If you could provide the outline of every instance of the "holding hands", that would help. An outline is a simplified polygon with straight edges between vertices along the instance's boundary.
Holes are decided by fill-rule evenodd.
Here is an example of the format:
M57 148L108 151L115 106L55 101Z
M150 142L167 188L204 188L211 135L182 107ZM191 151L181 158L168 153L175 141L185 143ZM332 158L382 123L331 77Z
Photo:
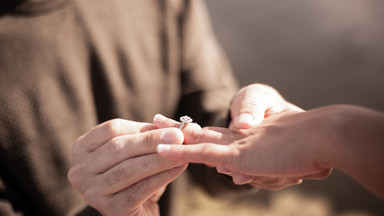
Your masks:
M167 158L179 161L198 163L202 163L216 167L218 172L232 176L235 184L250 184L254 186L271 190L277 190L292 185L300 183L302 179L322 179L328 176L331 171L331 166L324 163L316 157L317 152L308 145L309 139L319 139L314 135L315 132L306 131L306 126L302 124L305 121L310 121L304 113L300 112L282 114L265 119L259 126L247 129L230 129L213 127L209 127L201 129L197 127L188 127L183 130L187 144L194 144L192 145L159 145L158 150L159 154ZM303 138L297 140L295 135L299 131L303 131ZM170 124L172 120L168 119L166 124Z
M116 119L101 124L79 138L73 148L73 163L68 173L68 178L72 185L81 192L86 202L103 214L110 215L158 215L159 211L157 202L163 194L166 186L185 170L189 161L207 163L218 167L218 171L233 176L235 183L242 184L252 182L253 185L272 189L298 183L298 179L292 178L261 177L256 177L257 172L247 172L248 167L242 168L239 164L222 161L224 157L230 156L231 160L236 159L230 150L237 148L238 140L245 138L252 130L247 131L246 128L251 128L260 123L264 118L294 110L301 111L300 109L285 101L273 88L262 85L252 85L242 89L234 98L231 109L232 120L231 127L236 130L221 128L207 128L203 130L196 124L191 124L183 129L184 135L178 128L180 123L160 115L156 115L153 124ZM160 143L174 145L203 143L208 142L213 144L199 144L195 146L189 145L194 149L169 149L176 154L162 152L161 154L176 160L172 160L162 157L157 153L156 148ZM218 147L229 147L216 153ZM229 145L215 147L213 143ZM176 153L181 151L186 151L177 157ZM198 155L202 149L204 155ZM208 158L213 154L214 158ZM243 159L250 160L252 157Z
M180 123L159 114L154 117L153 124L117 119L103 123L81 137L76 142L73 149L73 164L68 173L68 177L72 185L80 191L87 202L103 214L110 215L159 215L158 201L162 195L166 186L185 170L189 162L206 164L216 168L218 172L232 176L234 184L249 184L263 189L275 190L301 183L303 179L325 179L331 172L333 167L340 169L348 174L380 196L384 198L384 162L382 158L383 146L384 114L353 106L330 106L311 110L306 112L285 100L276 90L269 86L254 84L241 89L234 97L231 107L231 120L229 128L211 127L202 128L194 122L181 128ZM369 149L364 145L366 141L370 144Z
M216 167L218 172L232 176L234 183L239 184L247 183L257 187L274 190L300 183L304 179L324 179L331 173L333 167L341 170L369 189L374 193L384 199L384 161L382 155L384 151L384 113L356 106L346 105L335 105L322 107L304 112L299 108L287 102L271 87L259 85L252 85L242 89L234 98L231 110L232 121L229 128L208 127L201 129L197 127L188 127L183 131L185 138L185 143L195 145L159 145L157 149L160 155L167 158L182 162L202 163ZM173 126L172 120L167 119L163 125ZM162 125L155 122L157 126Z
M269 86L258 84L253 84L242 89L235 95L231 107L231 116L233 120L230 124L230 129L211 127L200 129L196 124L183 130L186 144L196 144L171 147L160 145L158 149L161 155L168 158L186 162L204 163L208 165L216 167L218 172L232 176L235 184L250 184L257 187L274 190L301 183L303 178L322 179L329 175L331 168L322 168L313 163L313 167L308 167L307 161L300 157L311 157L307 155L303 155L296 149L305 149L304 143L289 143L290 131L285 129L291 127L296 123L295 119L303 110L286 101L276 90ZM178 123L170 119L154 122L157 127L166 127L173 126L177 127ZM298 163L295 168L286 167L285 173L279 173L284 166L290 166L290 157L296 158ZM274 143L278 138L280 142ZM296 114L288 118L292 113ZM298 146L291 146L297 144Z

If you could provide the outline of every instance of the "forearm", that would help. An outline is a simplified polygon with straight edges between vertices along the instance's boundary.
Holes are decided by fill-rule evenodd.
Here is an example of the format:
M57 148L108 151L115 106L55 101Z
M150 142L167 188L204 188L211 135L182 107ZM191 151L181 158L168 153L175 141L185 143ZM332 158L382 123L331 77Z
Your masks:
M384 199L384 136L384 114L379 112L355 106L350 106L339 105L335 106L323 107L329 115L327 118L329 121L331 131L327 134L330 137L329 142L322 143L326 148L323 149L324 157L329 164L335 168L341 170L350 176L380 197Z

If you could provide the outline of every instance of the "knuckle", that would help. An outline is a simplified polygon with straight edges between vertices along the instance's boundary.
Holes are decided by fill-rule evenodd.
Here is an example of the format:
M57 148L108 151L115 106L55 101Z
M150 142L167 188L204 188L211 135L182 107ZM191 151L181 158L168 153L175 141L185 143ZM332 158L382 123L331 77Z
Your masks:
M76 157L76 156L81 154L82 153L83 145L83 136L78 138L77 138L73 144L72 149L72 154L75 159Z
M245 98L241 103L240 109L239 112L242 113L248 113L252 114L254 112L258 112L263 109L263 108L260 103L260 102L252 98Z
M141 184L140 192L143 194L151 194L153 193L153 189L151 185L152 184Z
M71 185L78 190L78 191L83 192L89 188L89 185L87 184L89 180L89 176L85 173L87 173L84 169L84 164L82 163L78 164L77 164L71 167L70 168L67 173L67 178Z
M69 181L75 188L80 189L81 177L81 173L82 173L80 168L78 167L80 166L74 166L70 168L67 174L67 177Z
M76 179L76 174L74 168L71 167L67 173L67 178L71 184L75 186L77 182Z
M115 118L117 119L114 119L110 120L105 123L104 128L105 132L111 136L112 137L118 136L122 130L123 124L123 119Z
M240 160L244 157L241 156L242 152L241 150L232 146L229 146L230 150L229 149L230 154L228 156L224 158L223 165L227 167L244 167L247 165L242 163L245 163L244 160Z
M115 137L110 140L107 146L108 146L108 149L111 154L119 154L123 152L125 148L125 141L119 137Z
M185 138L188 139L185 141L192 144L201 142L206 134L207 134L207 130L204 129L204 128L201 130L195 130L191 131L188 135L189 136Z
M155 145L153 145L155 138L156 135L157 137L157 134L152 132L150 132L143 134L141 137L140 144L144 146L145 148L149 148L153 146Z
M142 170L152 169L152 168L154 164L158 164L162 163L163 158L160 158L162 157L156 154L155 157L151 158L151 160L145 160L141 161L141 162L138 166L139 169Z
M201 126L199 124L195 123L191 122L193 123L187 123L183 129L181 130L185 131L183 130L191 131L195 131L202 130Z
M139 133L141 133L157 129L157 127L155 125L147 123L142 123L142 124L139 130Z
M118 167L118 168L107 173L105 181L109 187L112 187L117 184L128 175L129 171L130 169L131 171L131 167L130 163L125 163Z
M140 187L136 186L141 184L136 184L128 190L127 191L126 190L123 198L124 200L124 205L125 205L127 209L131 209L134 205L135 206L141 201L138 195L139 192L138 189Z
M212 150L211 146L209 145L204 145L201 150L201 153L203 157L203 159L205 162L208 158L209 160L210 153Z
M221 164L223 163L218 160L216 160L212 157L213 153L214 155L216 150L211 144L206 144L208 145L202 145L202 148L200 150L199 155L201 155L200 160L208 165L214 165Z

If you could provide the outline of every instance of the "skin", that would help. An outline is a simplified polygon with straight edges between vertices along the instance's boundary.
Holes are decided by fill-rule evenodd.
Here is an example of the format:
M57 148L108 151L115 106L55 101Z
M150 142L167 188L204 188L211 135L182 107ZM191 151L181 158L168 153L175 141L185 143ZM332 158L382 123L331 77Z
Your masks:
M284 113L292 111L303 112L302 109L292 104L287 101L273 88L267 85L261 84L256 83L256 84L249 85L239 90L233 98L231 105L231 122L229 128L236 129L247 129L256 126L261 123L264 119L275 115Z
M227 134L230 138L240 137L243 133L244 137L247 133L245 129L250 129L260 124L264 119L268 119L275 116L284 115L293 112L304 112L300 108L288 102L273 88L269 86L261 84L253 84L243 88L234 96L231 107L231 116L233 120L230 124L229 128L234 130L229 130L222 128L205 128L201 130L199 125L191 124L183 130L185 137L184 143L189 144L197 144L203 141L208 143L208 141L217 142L216 139L210 140L211 137L219 136L221 139L223 134ZM307 175L291 176L287 177L275 176L251 176L244 173L240 173L235 170L229 170L222 166L207 162L206 164L217 167L218 172L232 176L234 184L250 184L256 187L272 190L276 190L301 183L303 178L322 179L330 174L331 169L319 169ZM178 127L179 123L171 119L158 115L154 122L155 125L160 128L173 127ZM202 138L208 138L208 140L204 139L200 140ZM206 135L207 133L212 135Z
M359 182L379 197L384 199L384 161L383 157L384 149L384 117L383 113L355 106L341 105L333 105L303 112L287 112L275 115L265 119L260 125L247 129L229 129L212 127L201 129L194 128L189 131L183 129L186 139L196 145L182 145L178 146L162 145L158 147L159 154L169 159L186 162L203 163L217 167L218 172L232 175L236 181L234 174L248 176L252 178L248 183L258 186L260 179L281 178L317 179L326 178L333 167L341 170Z
M185 170L187 166L186 162L171 160L162 157L157 153L156 148L160 143L176 145L191 142L193 137L184 137L183 133L177 128L169 128L168 121L164 121L165 116L155 115L154 124L137 122L120 119L116 119L100 124L76 140L73 149L73 161L68 173L68 178L70 182L83 196L86 202L104 215L123 215L127 216L152 215L159 215L159 207L157 202L163 193L166 186ZM231 112L232 118L237 120L231 123L231 128L240 127L247 128L256 125L266 116L291 110L301 110L287 102L272 88L264 85L256 84L242 89L233 99L236 103L232 103ZM238 102L249 97L258 98L256 103L252 101L244 102L242 106L237 106ZM300 183L300 179L280 182L284 185ZM187 131L194 125L201 130L196 124L191 124L182 131ZM179 127L180 123L171 120L172 125ZM248 176L238 175L247 180ZM251 114L244 117L239 117L243 114ZM238 182L245 182L240 177Z
M185 170L187 164L183 162L173 161L160 157L156 152L156 146L160 143L166 143L181 144L184 139L183 134L179 130L174 128L162 129L157 130L152 124L136 122L119 119L115 119L99 125L79 138L75 143L73 149L73 163L68 173L68 178L72 185L81 192L86 202L92 206L104 215L159 215L159 208L157 203L164 191L166 186Z

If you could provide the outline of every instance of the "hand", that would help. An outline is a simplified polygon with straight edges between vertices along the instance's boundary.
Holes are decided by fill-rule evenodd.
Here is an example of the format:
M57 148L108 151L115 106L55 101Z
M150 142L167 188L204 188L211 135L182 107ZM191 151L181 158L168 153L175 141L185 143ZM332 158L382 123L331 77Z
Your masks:
M253 84L245 87L240 90L234 97L231 104L231 118L232 120L229 128L243 129L247 129L256 126L261 123L264 119L268 117L286 112L295 111L303 111L302 109L288 102L273 88L269 86L261 84Z
M159 143L182 144L184 138L180 130L172 128L156 130L155 126L151 124L115 119L104 123L98 126L78 139L73 148L73 163L68 173L68 178L72 185L81 192L86 202L105 215L159 215L159 209L157 202L161 196L165 189L166 185L176 178L188 165L184 162L172 161L159 156L156 152L156 147Z
M315 115L306 115L302 112L283 113L285 114L276 115L265 120L259 126L248 129L233 130L224 128L209 127L200 130L196 127L186 127L183 131L186 140L196 145L160 145L158 148L159 154L167 158L184 162L203 163L217 168L218 172L233 176L234 183L241 184L247 183L262 188L273 190L280 189L291 185L298 184L304 179L322 179L328 176L333 168L323 163L317 156L315 150L311 149L309 143L318 142L322 143L322 134L318 132L317 119L313 117ZM167 119L160 121L155 121L155 125L159 127L167 125L178 126L173 120ZM303 135L298 139L297 134Z
M288 102L273 88L267 85L261 84L251 84L241 89L234 97L231 104L231 122L229 128L244 129L248 129L256 126L262 122L265 118L284 113L294 111L303 111L302 109ZM289 179L277 178L268 178L262 177L257 179L259 183L263 183L262 187L272 189L269 185L273 185L273 188L280 188L292 184L297 184L301 183L302 179L287 178ZM241 184L252 182L257 177L248 176L230 172L218 167L218 171L231 175L236 183Z

